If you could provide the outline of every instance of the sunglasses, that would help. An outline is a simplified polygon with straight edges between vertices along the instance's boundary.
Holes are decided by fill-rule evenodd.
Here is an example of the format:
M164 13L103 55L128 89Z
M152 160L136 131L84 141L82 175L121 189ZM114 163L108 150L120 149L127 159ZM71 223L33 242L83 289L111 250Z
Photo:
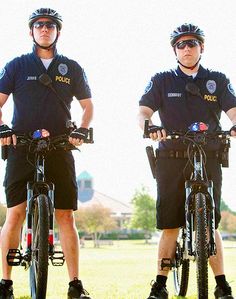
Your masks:
M34 28L38 29L42 29L45 25L47 29L54 29L58 26L56 24L51 22L45 21L40 21L36 22L33 24Z
M180 41L175 44L175 47L177 47L177 49L184 49L187 45L190 49L191 48L195 47L201 44L200 43L199 41L195 39L190 39L192 40L186 40Z

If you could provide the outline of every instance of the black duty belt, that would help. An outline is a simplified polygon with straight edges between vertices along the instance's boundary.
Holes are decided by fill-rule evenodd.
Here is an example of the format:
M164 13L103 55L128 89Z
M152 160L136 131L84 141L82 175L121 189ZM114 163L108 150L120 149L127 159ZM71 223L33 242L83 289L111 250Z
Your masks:
M160 150L156 149L156 157L165 158L188 158L188 152L183 150L184 151L178 150L179 151L171 150ZM205 151L207 158L217 158L221 157L220 152L216 151Z

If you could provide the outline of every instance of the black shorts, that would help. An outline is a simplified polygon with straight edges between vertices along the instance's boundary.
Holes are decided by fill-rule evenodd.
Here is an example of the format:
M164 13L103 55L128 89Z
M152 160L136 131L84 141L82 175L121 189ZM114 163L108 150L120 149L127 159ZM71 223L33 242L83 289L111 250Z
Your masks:
M46 181L54 183L55 187L54 202L55 208L60 209L70 209L77 210L77 187L74 163L74 159L71 152L61 151L52 151L47 156L45 162L45 171ZM13 148L9 148L4 184L6 193L7 207L13 207L25 201L27 197L27 182L33 180L34 176L35 168L30 164L28 160L32 161L33 157L29 156L27 161L27 154L25 149L19 148L15 149Z
M157 178L157 192L156 213L157 227L158 229L177 228L183 226L185 222L184 204L185 202L185 179L189 179L192 172L192 168L188 162L188 160L184 158L157 158L157 170L156 174ZM215 223L217 228L221 217L220 214L220 201L221 197L222 175L221 166L217 158L208 158L206 167L208 175L208 179L213 181L213 193L215 204Z

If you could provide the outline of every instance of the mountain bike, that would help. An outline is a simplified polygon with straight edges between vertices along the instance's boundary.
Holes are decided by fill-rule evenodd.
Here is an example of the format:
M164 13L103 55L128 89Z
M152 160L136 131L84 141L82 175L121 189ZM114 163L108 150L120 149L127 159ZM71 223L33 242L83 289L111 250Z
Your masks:
M163 259L161 263L161 268L168 267L173 270L174 284L176 295L185 297L188 288L190 265L191 260L196 263L198 299L208 299L208 260L210 256L216 255L217 250L215 240L215 208L213 196L213 184L212 180L208 180L207 174L205 166L207 155L203 148L210 140L220 141L221 146L221 150L217 152L210 152L214 157L219 159L223 167L228 167L228 153L230 145L230 131L207 132L208 126L200 122L192 124L187 132L168 132L167 139L179 139L187 145L187 150L182 153L182 158L187 158L193 170L190 179L185 181L185 192L186 196L185 205L185 224L180 230L176 245L175 256L174 260L168 259ZM147 153L154 178L155 176L155 164L156 158L152 147L148 146ZM145 121L144 133L144 137L149 137L150 132L148 121Z
M31 161L28 159L35 169L34 181L27 183L27 197L26 220L25 226L21 233L20 247L16 249L9 249L7 256L7 261L10 266L23 266L27 270L29 267L29 278L32 299L42 299L46 298L48 270L49 260L55 266L62 266L65 260L63 252L55 249L54 234L54 184L46 181L44 165L47 154L54 150L65 150L65 151L78 149L68 142L68 135L62 135L52 138L48 137L44 137L41 130L37 130L31 135L17 135L17 147L26 147L29 154L35 158ZM93 143L93 131L90 127L88 138L84 143Z

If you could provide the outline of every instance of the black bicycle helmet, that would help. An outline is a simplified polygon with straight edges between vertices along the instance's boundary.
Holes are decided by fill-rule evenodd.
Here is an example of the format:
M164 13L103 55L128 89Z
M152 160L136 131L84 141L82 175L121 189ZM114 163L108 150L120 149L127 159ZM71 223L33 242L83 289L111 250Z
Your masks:
M50 8L39 8L30 15L29 20L29 28L31 29L32 26L34 22L35 22L40 18L48 18L50 19L57 24L59 31L61 30L62 26L62 19L61 15L60 15L54 10Z
M185 23L175 29L171 34L170 37L170 42L173 48L179 38L186 35L190 35L196 37L199 41L203 43L204 42L204 38L205 36L203 31L197 26L190 23Z

